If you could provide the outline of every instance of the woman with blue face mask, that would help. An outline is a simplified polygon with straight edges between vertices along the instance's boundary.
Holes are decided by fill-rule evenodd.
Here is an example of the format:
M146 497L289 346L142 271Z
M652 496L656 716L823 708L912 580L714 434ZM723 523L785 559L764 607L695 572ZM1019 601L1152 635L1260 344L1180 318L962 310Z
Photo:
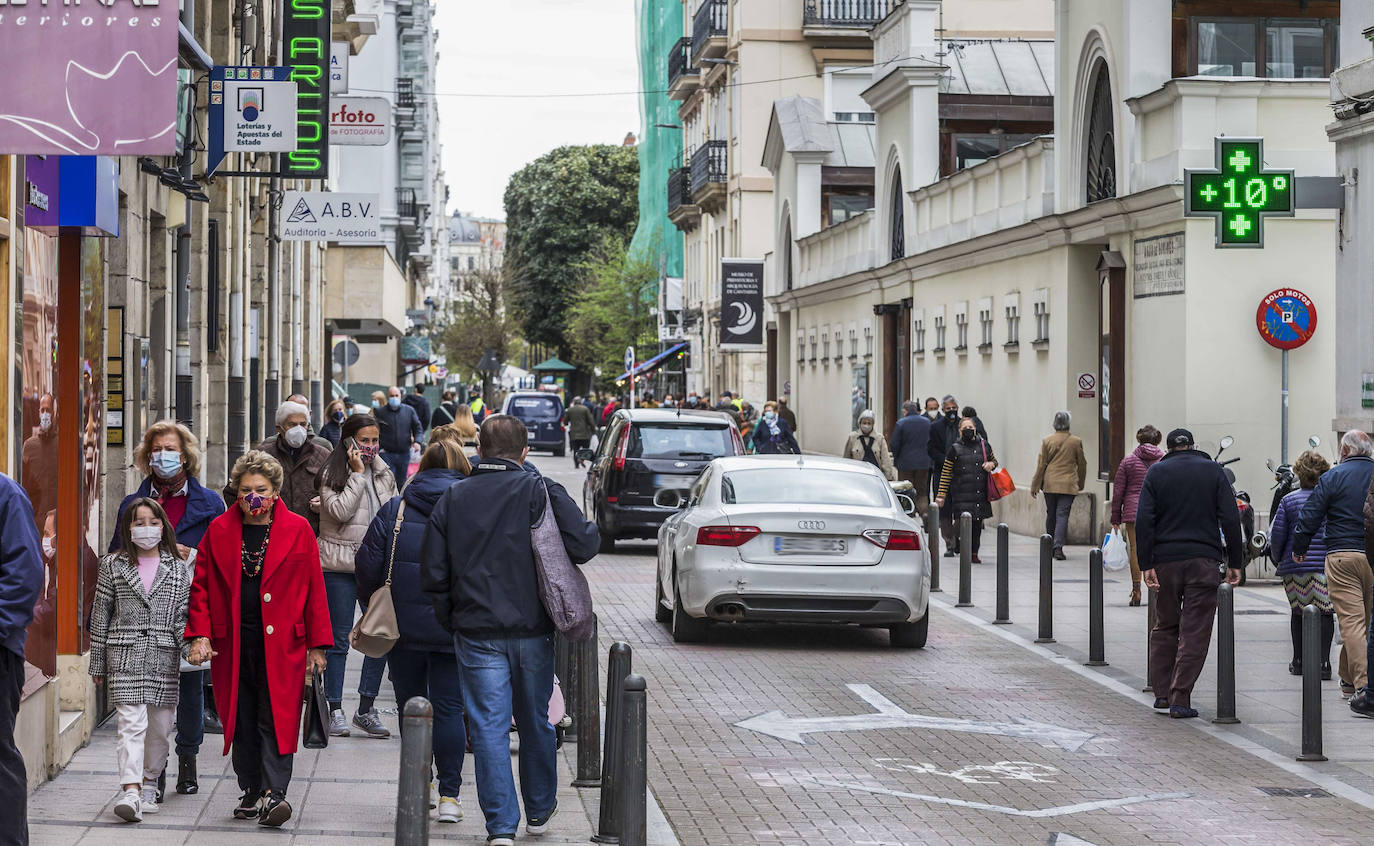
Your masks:
M340 400L334 400L325 408L325 422L320 431L320 436L328 440L332 445L337 446L341 438L341 426L346 417L344 409L344 403Z
M199 544L210 523L225 511L225 502L221 495L202 486L198 479L200 456L197 438L187 427L171 420L163 420L149 427L134 452L134 463L145 475L144 482L121 503L115 524L117 528L108 551L117 552L126 546L122 533L125 512L131 503L146 497L158 502L175 534L178 556L185 561ZM183 665L179 686L175 748L178 764L177 793L188 794L199 792L195 760L202 742L206 720L204 686L208 680L208 670ZM217 726L218 720L212 712L208 716Z

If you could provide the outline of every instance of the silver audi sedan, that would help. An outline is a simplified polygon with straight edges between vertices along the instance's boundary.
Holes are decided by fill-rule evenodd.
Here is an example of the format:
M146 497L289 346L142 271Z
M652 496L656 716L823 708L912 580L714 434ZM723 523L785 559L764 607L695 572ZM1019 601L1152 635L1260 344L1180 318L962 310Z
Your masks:
M711 622L773 621L850 624L888 628L893 647L920 648L926 644L928 623L929 559L923 528L908 512L913 510L909 497L899 496L878 469L866 463L826 456L760 455L717 458L702 472L679 511L669 517L659 531L655 618L670 625L675 642L702 641Z

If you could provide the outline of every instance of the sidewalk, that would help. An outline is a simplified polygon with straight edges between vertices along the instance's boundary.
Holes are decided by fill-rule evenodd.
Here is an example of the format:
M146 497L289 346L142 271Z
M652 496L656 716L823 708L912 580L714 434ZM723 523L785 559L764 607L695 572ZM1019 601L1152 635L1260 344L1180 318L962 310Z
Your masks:
M232 820L230 812L241 795L227 757L220 757L222 735L207 735L199 757L200 793L184 797L174 793L175 757L169 766L168 794L159 812L134 825L117 820L111 811L118 787L115 763L115 720L108 720L57 778L39 787L29 796L28 809L32 846L60 846L137 843L148 846L266 843L318 846L382 846L394 843L398 777L401 746L394 707L384 710L378 705L393 736L383 741L361 737L333 738L326 750L303 750L295 757L295 773L289 793L295 816L278 832L251 823ZM539 838L518 837L547 846L584 845L593 832L599 791L571 788L577 746L567 743L559 756L559 810L547 834ZM462 793L464 819L455 825L431 822L430 841L484 844L486 833L474 785L472 756L465 756ZM350 661L345 707L350 716L355 709L359 661ZM389 684L383 683L383 698L391 694Z
M1288 606L1281 584L1252 578L1235 592L1236 707L1240 725L1218 727L1292 760L1301 745L1301 678L1289 674L1286 667L1292 658ZM1130 572L1104 573L1105 668L1090 668L1139 690L1146 685L1147 606L1129 607ZM1340 696L1337 680L1323 682L1324 752L1331 761L1310 766L1367 793L1374 793L1374 723L1354 717ZM1048 649L1078 663L1088 660L1088 547L1066 548L1068 560L1054 562L1053 634L1057 642L1045 645ZM1039 538L1010 535L1010 626L1004 627L1032 641L1038 634ZM973 607L958 609L990 622L996 611L996 527L990 523L984 531L980 553L984 563L972 566ZM1193 704L1207 721L1215 716L1216 692L1215 630L1207 664L1194 691ZM941 593L932 593L932 602L953 606L959 594L959 558L940 558ZM1339 633L1330 657L1334 666L1340 650Z

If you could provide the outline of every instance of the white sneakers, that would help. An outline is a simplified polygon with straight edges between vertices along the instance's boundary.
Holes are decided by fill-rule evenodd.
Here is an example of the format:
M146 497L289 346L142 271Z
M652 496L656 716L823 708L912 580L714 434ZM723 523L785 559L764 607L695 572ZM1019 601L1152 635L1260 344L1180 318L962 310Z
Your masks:
M441 823L457 823L463 819L463 813L461 807L460 799L449 797L441 797L439 801L437 821Z
M127 822L142 822L142 814L140 793L136 788L123 791L113 810L116 816Z
M145 783L142 788L141 801L141 812L147 814L153 814L158 813L160 809L157 800L157 788L156 783Z

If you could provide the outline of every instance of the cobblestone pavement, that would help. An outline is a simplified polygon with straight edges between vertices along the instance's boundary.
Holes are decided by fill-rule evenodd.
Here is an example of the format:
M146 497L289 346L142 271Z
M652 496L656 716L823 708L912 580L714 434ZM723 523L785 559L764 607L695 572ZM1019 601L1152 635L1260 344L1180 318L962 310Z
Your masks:
M1085 841L1092 844L1357 842L1351 834L1374 824L1374 811L1342 796L1271 796L1264 788L1313 790L1314 782L1183 722L1156 715L1143 703L1070 670L1063 659L998 635L972 617L935 602L929 644L923 651L893 651L883 630L778 625L713 627L707 644L678 646L653 618L653 545L623 543L620 554L600 557L587 566L601 614L603 651L616 638L633 644L635 669L647 677L650 694L650 786L682 844L1014 844ZM744 721L786 736L791 719L866 715L885 713L880 729L807 732L795 742L737 725ZM579 494L580 477L556 468L551 473Z

